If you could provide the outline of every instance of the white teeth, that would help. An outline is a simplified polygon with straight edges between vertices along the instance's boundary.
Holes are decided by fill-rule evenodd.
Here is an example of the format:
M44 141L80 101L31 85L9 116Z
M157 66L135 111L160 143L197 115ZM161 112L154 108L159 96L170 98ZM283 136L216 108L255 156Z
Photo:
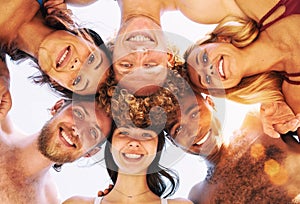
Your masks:
M63 137L67 142L69 144L72 146L75 144L71 141L70 135L69 137L64 131L61 131L62 138Z
M123 154L128 158L135 159L140 158L143 156L139 154Z
M147 41L151 41L151 39L150 38L143 35L139 35L131 37L127 40L129 41L142 42Z
M211 131L210 129L207 134L198 142L195 144L200 145L202 144L209 138Z
M220 74L223 78L225 78L225 74L223 68L223 62L224 62L222 58L219 63L218 70Z
M58 63L58 65L62 64L62 63L65 59L69 51L69 49L66 49L66 50L60 59Z

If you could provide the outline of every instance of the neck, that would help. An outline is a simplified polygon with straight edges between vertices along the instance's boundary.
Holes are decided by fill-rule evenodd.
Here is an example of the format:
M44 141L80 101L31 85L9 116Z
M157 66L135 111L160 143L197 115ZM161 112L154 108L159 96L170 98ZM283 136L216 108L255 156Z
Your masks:
M160 22L160 18L164 11L169 10L175 10L175 4L173 0L167 0L163 1L159 0L154 0L150 2L145 1L141 0L118 0L119 8L120 6L121 16L121 24L122 24L131 18L140 15L145 16L152 19L154 21L159 25L161 24ZM150 4L152 5L145 5L147 4L151 3Z
M39 134L40 133L38 133L31 136L27 136L23 139L17 142L17 146L19 154L17 157L22 164L24 168L24 176L28 177L32 177L41 176L46 174L53 163L53 162L48 159L41 154L38 149L37 139Z
M45 38L48 35L53 32L53 29L52 29L44 24L44 20L40 13L39 13L29 22L23 25L18 31L18 35L16 40L17 46L19 49L27 53L36 58L37 58L38 54L39 47L41 43Z
M132 195L137 194L143 192L149 188L147 184L146 175L144 174L134 175L128 174L124 174L119 172L118 175L118 177L115 185L114 188L116 188L124 193L128 195ZM135 188L128 188L128 186L131 186Z
M153 199L159 197L152 193L148 186L146 179L146 174L135 175L125 174L119 172L118 175L117 180L112 191L104 198L108 200L114 201L117 203L123 202L127 202L129 198L132 201L140 203L146 200L146 197Z
M287 54L277 47L272 39L271 40L268 35L263 34L262 32L258 39L246 47L241 50L244 56L243 56L241 64L243 69L245 73L244 77L253 75L267 72L272 71L285 71L284 59Z

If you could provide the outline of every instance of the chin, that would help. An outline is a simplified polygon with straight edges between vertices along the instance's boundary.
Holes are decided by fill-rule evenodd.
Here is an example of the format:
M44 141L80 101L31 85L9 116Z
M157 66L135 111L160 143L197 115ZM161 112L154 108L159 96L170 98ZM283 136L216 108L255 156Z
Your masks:
M149 85L137 90L137 91L134 92L134 95L139 96L146 96L151 95L158 91L160 88L160 86L154 85Z

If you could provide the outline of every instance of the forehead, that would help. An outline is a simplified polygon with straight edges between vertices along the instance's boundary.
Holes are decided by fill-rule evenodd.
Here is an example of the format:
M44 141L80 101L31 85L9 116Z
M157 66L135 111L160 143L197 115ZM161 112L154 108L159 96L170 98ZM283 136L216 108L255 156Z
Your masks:
M186 94L183 98L179 103L181 111L186 112L187 112L190 107L193 106L197 105L199 108L200 109L207 108L207 105L202 95L198 93L194 93L196 94Z

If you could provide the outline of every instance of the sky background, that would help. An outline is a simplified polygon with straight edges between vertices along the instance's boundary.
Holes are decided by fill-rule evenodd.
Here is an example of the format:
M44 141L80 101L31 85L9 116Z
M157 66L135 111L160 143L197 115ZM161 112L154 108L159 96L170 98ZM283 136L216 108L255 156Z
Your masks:
M28 134L32 134L39 131L44 124L51 116L49 110L59 98L46 86L39 86L32 83L28 78L37 71L26 62L19 65L9 63L9 67L11 74L11 91L13 98L13 107L9 114L16 125L19 129ZM94 159L81 159L76 162L62 166L62 171L58 173L53 170L51 170L53 176L56 181L62 200L74 195L92 196L96 196L98 190L106 188L110 181L103 163L98 163L92 166L88 166L96 161ZM114 36L118 30L120 23L120 12L117 2L112 0L99 0L90 6L82 7L70 7L77 18L86 27L91 28L98 32L105 41ZM187 197L190 188L205 177L206 171L205 163L201 157L186 154L179 149L168 144L165 150L165 155L162 159L162 164L177 171L180 178L180 185L178 191L173 197ZM178 47L183 50L192 43L204 36L208 31L212 30L213 25L203 25L192 22L185 17L179 12L166 12L161 19L162 28L175 40ZM225 136L230 136L233 130L237 129L241 124L244 114L255 106L247 106L238 104L220 99L214 99L217 104L218 115L223 125L223 131ZM97 158L101 158L103 152L100 152Z

